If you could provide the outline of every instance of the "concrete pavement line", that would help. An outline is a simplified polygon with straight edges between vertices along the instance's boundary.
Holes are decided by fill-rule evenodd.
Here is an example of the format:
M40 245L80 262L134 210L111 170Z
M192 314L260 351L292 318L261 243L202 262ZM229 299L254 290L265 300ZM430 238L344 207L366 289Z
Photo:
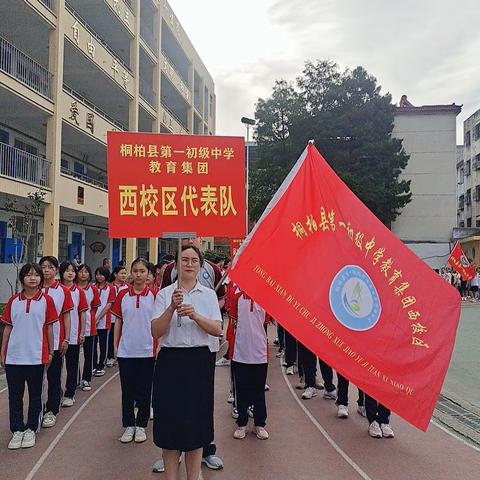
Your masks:
M65 425L48 447L37 462L29 473L25 478L25 480L32 480L37 472L41 467L50 454L73 423L83 411L86 407L102 390L106 386L114 379L120 374L117 372L98 388L82 405L78 410L72 417Z
M352 458L348 456L344 450L338 445L328 433L319 423L315 418L299 399L289 381L281 365L282 360L280 357L280 366L282 373L284 379L290 392L297 403L306 415L336 452L355 470L362 479L367 480L373 480Z
M462 443L467 446L478 452L480 452L480 448L473 445L467 441L446 428L440 424L436 421L432 419L431 422L435 426L454 438Z
M4 388L0 390L0 394L7 390L9 388L7 387Z

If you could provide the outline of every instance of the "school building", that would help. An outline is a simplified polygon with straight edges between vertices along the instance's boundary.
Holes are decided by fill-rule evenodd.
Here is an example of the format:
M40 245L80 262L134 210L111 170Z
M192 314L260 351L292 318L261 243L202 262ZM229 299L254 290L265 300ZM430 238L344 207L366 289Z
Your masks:
M142 254L155 263L160 253L173 251L174 246L161 239L109 239L107 234L108 218L106 155L106 132L111 130L191 134L215 134L216 99L214 82L167 1L161 0L1 0L0 7L0 302L4 302L10 293L9 280L14 282L15 271L11 261L19 256L19 242L14 238L8 222L12 209L6 209L9 200L15 200L14 211L20 231L29 194L39 191L44 192L44 202L39 215L33 222L27 260L36 260L43 255L56 255L61 260L78 258L96 268L106 256L116 265L121 259L129 260Z

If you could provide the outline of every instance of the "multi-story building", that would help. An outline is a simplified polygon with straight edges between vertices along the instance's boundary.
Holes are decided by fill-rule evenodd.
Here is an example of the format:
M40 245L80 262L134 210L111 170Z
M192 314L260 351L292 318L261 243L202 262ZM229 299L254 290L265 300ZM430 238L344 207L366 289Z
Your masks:
M410 156L409 162L401 177L411 181L410 188L412 195L412 201L403 208L400 215L391 226L393 232L413 251L433 268L438 268L445 265L451 250L453 230L456 224L456 117L461 111L461 106L453 104L449 105L427 105L418 107L414 106L403 95L399 105L395 110L393 136L403 140L403 148Z
M457 170L457 226L461 230L463 238L459 239L464 251L478 266L480 262L480 155L480 110L478 110L464 121L464 146L458 147Z
M207 134L215 134L215 90L213 80L166 0L1 0L0 6L0 302L5 299L12 249L16 249L5 208L6 197L16 198L19 217L28 194L39 190L45 192L44 205L35 225L30 248L30 261L44 254L57 255L60 260L77 257L93 266L100 265L102 257L111 257L114 264L123 258L130 259L139 254L147 255L155 262L159 251L167 248L160 239L109 239L107 233L108 217L106 155L106 132L110 130Z

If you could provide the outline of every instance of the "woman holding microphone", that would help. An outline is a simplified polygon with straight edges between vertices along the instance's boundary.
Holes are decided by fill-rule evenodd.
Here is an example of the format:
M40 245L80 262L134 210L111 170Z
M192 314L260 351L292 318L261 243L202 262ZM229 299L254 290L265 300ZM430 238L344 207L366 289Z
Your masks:
M183 246L177 257L177 269L181 270L179 289L178 281L158 292L154 307L152 325L152 335L156 338L162 337L160 343L162 348L158 354L153 381L154 441L157 446L163 449L163 457L165 464L166 480L176 480L178 473L178 463L181 452L185 452L187 480L197 480L200 472L203 447L213 441L214 377L214 367L210 347L210 336L219 336L221 332L221 315L215 292L196 281L203 261L202 254L196 246ZM181 394L175 389L165 388L169 385L183 385Z

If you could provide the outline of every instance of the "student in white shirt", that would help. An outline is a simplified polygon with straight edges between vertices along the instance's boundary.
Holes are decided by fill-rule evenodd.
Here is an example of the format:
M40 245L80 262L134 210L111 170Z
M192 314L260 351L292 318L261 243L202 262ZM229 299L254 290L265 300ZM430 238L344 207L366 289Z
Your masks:
M176 282L161 290L157 296L152 317L152 333L155 338L161 337L161 346L155 367L153 400L154 416L154 443L163 450L166 476L168 480L176 480L178 473L178 462L181 452L185 452L187 480L197 480L200 472L203 446L211 444L213 437L214 363L212 359L212 347L211 336L220 336L222 319L216 294L213 290L200 284L196 279L204 260L197 246L183 246L177 257L181 263L182 272L180 289ZM178 389L168 388L169 385L181 385L181 394Z
M35 445L35 435L38 430L42 412L42 388L45 365L50 364L53 358L54 344L53 324L58 321L58 315L53 299L49 296L42 293L41 288L43 280L43 273L39 265L27 262L20 270L19 279L24 289L19 293L10 297L3 313L0 317L0 321L5 324L0 354L0 365L5 367L9 399L10 429L13 435L8 445L9 449L27 448ZM27 382L29 399L27 423L24 422L24 414L23 401L25 388Z
M45 256L41 258L39 263L43 271L44 279L42 291L53 298L58 315L59 321L54 324L54 353L52 361L47 370L48 392L48 398L45 407L45 412L42 423L42 427L47 428L53 427L56 423L56 417L59 412L62 396L61 375L63 367L63 359L68 349L70 336L70 313L73 308L73 304L70 291L68 288L61 284L56 277L59 265L56 257L52 256Z
M82 380L81 387L83 391L90 391L93 368L93 364L94 344L97 333L96 324L96 314L97 310L100 305L100 300L99 293L95 285L91 283L92 279L92 273L90 267L86 264L81 264L78 268L76 283L78 287L84 291L86 297L88 308L86 312L85 325L85 340L83 344L83 352L84 358L82 374Z
M115 291L115 296L117 296L121 290L128 289L129 285L126 283L127 275L126 267L118 265L120 266L115 267L111 275L110 280L110 284L114 287ZM111 327L108 335L107 358L107 367L112 367L115 365L116 361L114 354L114 327L116 318L113 314L110 319L111 323Z
M84 290L78 287L74 282L77 275L77 268L73 262L65 261L60 266L59 271L62 284L69 289L72 298L73 308L70 313L70 330L69 347L65 355L65 361L67 374L66 379L66 386L64 396L61 403L62 407L72 407L75 401L74 397L78 378L80 347L85 342L85 317L88 306Z
M93 361L94 359L94 366L93 375L99 377L105 375L105 370L107 359L107 355L108 335L111 328L111 315L110 310L115 299L115 288L108 283L110 276L109 270L104 267L98 267L95 272L96 285L100 298L100 305L97 310L96 321L97 335L95 339Z
M120 291L112 307L111 312L116 318L114 333L114 343L119 366L122 397L122 421L125 431L119 440L123 443L128 443L134 440L139 444L147 439L145 431L150 415L152 381L155 358L158 342L153 338L151 330L151 322L155 298L153 291L146 284L148 273L148 260L138 257L132 264L131 271L133 282L128 288ZM135 406L138 410L136 416Z
M237 423L238 427L234 433L234 439L244 439L247 433L248 415L247 410L249 406L253 405L255 427L254 432L258 439L267 440L269 435L265 428L267 415L265 396L265 388L268 365L268 354L267 337L265 326L267 321L266 312L256 303L237 287L234 291L231 299L229 313L230 319L235 325L235 337L233 349L232 367L238 415Z

